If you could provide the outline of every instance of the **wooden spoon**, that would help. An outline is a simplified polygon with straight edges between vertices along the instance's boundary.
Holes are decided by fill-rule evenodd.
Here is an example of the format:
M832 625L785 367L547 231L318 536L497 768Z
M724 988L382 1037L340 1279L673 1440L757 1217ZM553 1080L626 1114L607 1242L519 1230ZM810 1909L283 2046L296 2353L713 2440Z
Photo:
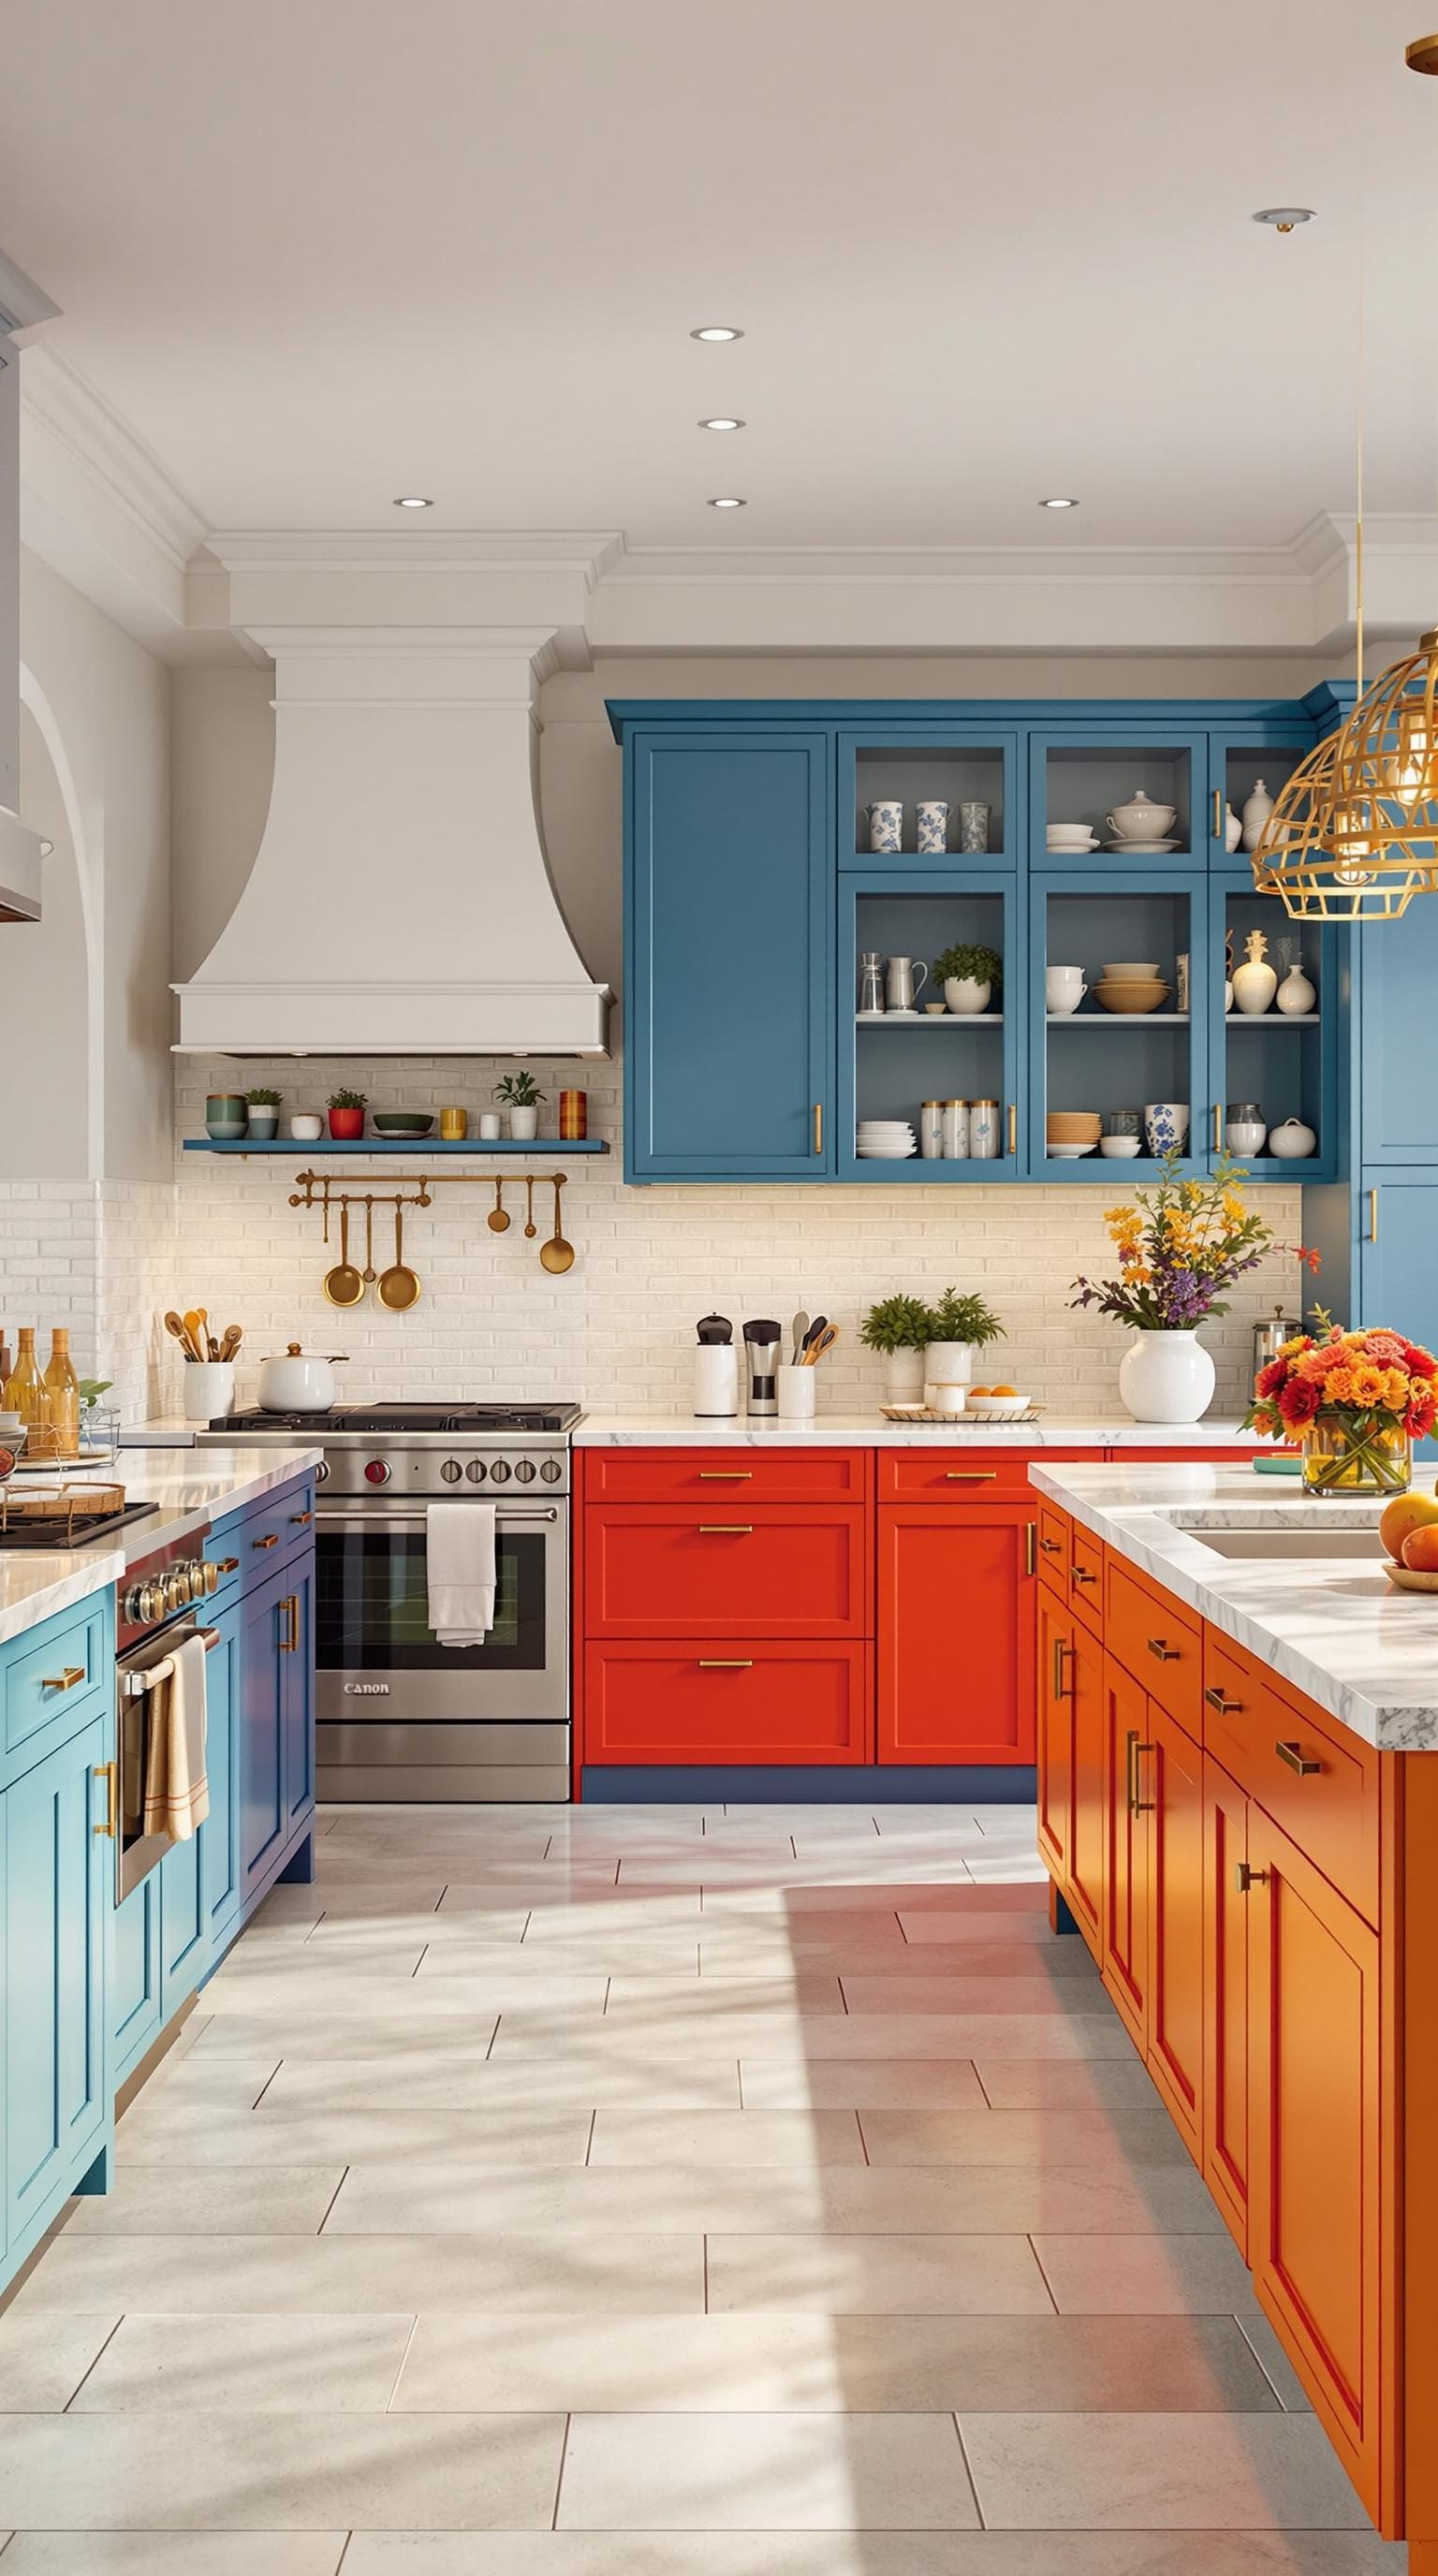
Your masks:
M380 1275L376 1293L380 1302L390 1311L403 1312L413 1306L421 1292L421 1283L416 1273L402 1260L402 1206L397 1200L395 1212L395 1262Z
M233 1323L226 1327L220 1346L220 1360L226 1362L232 1360L239 1349L243 1336L242 1327Z
M165 1328L180 1344L187 1358L195 1359L199 1356L183 1318L175 1310L168 1310L164 1318Z
M533 1201L534 1177L530 1174L526 1177L527 1199L527 1217L524 1231L526 1238L533 1239L538 1232L533 1216Z
M200 1309L185 1310L183 1321L193 1355L198 1360L204 1360L204 1347L202 1339L202 1321Z
M574 1247L563 1237L560 1227L561 1193L566 1175L554 1175L553 1180L555 1195L555 1224L553 1236L541 1245L540 1260L546 1270L555 1273L565 1272L572 1266L576 1257Z
M348 1203L341 1201L341 1260L324 1277L322 1285L327 1300L338 1307L347 1308L358 1304L365 1295L365 1281L359 1270L348 1259Z
M509 1215L502 1206L502 1179L496 1177L494 1186L496 1195L494 1210L490 1211L486 1220L489 1228L497 1233L507 1230L511 1222Z

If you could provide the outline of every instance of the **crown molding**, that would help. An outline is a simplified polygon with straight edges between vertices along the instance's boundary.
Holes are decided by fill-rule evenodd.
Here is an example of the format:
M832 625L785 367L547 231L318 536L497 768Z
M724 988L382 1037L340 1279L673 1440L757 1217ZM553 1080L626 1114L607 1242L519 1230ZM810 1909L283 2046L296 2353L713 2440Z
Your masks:
M433 528L425 526L363 531L208 531L204 538L205 549L228 571L390 574L416 567L430 573L491 572L509 574L568 572L594 586L626 551L622 532L553 530L498 532Z

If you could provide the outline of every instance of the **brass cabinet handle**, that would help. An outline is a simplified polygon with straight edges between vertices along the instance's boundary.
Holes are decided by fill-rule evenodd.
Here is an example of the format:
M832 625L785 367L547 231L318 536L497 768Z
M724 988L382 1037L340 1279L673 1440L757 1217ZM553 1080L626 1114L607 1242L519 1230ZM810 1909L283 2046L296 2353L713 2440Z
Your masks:
M1171 1647L1165 1639L1149 1637L1146 1642L1149 1652L1160 1662L1181 1659L1180 1649Z
M1142 1799L1139 1794L1139 1765L1142 1755L1155 1749L1153 1742L1142 1740L1140 1730L1134 1729L1126 1733L1126 1777L1127 1803L1130 1814L1136 1815L1153 1810L1155 1801Z
M752 1669L754 1659L738 1658L696 1658L700 1670L745 1670Z
M753 1471L745 1470L726 1470L724 1471L698 1471L698 1481L751 1481Z
M1007 1109L1007 1151L1010 1156L1015 1156L1017 1151L1017 1104L1010 1103Z
M752 1534L753 1525L701 1525L698 1526L698 1535L731 1535Z
M240 1562L238 1557L229 1557L218 1562L217 1570L218 1574L227 1574L238 1569Z
M1223 1143L1222 1128L1222 1104L1215 1102L1213 1106L1213 1148L1215 1152L1220 1151Z
M1225 838L1221 790L1216 787L1212 790L1211 823L1211 836L1215 841Z
M1321 1762L1304 1756L1297 1743L1280 1740L1275 1743L1275 1751L1279 1759L1299 1777L1313 1776L1321 1773L1323 1766Z
M1095 1584L1098 1580L1097 1574L1076 1564L1071 1569L1071 1584L1081 1587Z
M1229 1699L1219 1687L1205 1688L1203 1695L1205 1702L1221 1716L1235 1715L1242 1712L1244 1704L1236 1699Z
M962 1471L950 1470L945 1472L946 1480L970 1482L996 1481L998 1471Z
M97 1779L104 1779L107 1785L107 1808L105 1820L93 1827L93 1833L114 1839L117 1827L118 1783L118 1768L115 1761L108 1762L94 1767L93 1776Z
M290 1526L309 1526L313 1519L313 1514L310 1510L290 1515Z
M1025 1523L1025 1574L1032 1577L1036 1572L1036 1542L1037 1536L1036 1523Z
M1039 1545L1042 1552L1057 1555L1063 1552L1062 1542L1043 1536L1039 1541Z
M1054 1638L1052 1661L1052 1696L1057 1702L1066 1696L1063 1674L1063 1660L1065 1653L1071 1651L1067 1640L1060 1635Z
M821 1155L823 1150L823 1108L821 1102L816 1102L813 1107L813 1154L817 1157Z
M1254 1884L1268 1883L1269 1871L1253 1869L1246 1861L1240 1861L1235 1866L1235 1886L1238 1893L1246 1895Z
M278 1533L271 1533L252 1541L252 1546L258 1550L269 1550L278 1544Z
M77 1667L66 1667L61 1675L42 1677L41 1688L58 1693L68 1692L87 1678L86 1666Z
M1367 1240L1371 1243L1376 1243L1378 1239L1378 1187L1371 1187L1368 1193L1369 1209L1369 1222Z
M284 1598L280 1605L289 1614L287 1634L280 1641L280 1652L295 1653L300 1649L300 1613L298 1596L293 1594Z

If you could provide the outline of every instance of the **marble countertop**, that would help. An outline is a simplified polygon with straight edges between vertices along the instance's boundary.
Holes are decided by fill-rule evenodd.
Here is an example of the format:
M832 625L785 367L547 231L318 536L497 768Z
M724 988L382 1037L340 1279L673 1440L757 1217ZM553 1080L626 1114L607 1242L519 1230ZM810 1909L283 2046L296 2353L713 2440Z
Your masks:
M1039 1463L1031 1481L1102 1541L1368 1742L1386 1751L1438 1750L1438 1595L1405 1593L1390 1585L1379 1563L1282 1555L1245 1563L1226 1559L1205 1543L1205 1532L1254 1530L1293 1533L1296 1552L1304 1535L1345 1529L1376 1533L1381 1504L1333 1497L1315 1501L1277 1479L1267 1485L1241 1464Z
M934 1446L951 1442L1028 1450L1058 1447L1179 1448L1268 1444L1242 1429L1237 1419L1209 1419L1192 1426L1142 1425L1123 1415L1110 1420L1066 1419L1048 1412L1029 1424L959 1420L946 1424L890 1422L876 1412L819 1415L813 1424L786 1423L773 1418L704 1421L687 1414L587 1414L573 1433L574 1446Z
M253 1448L203 1452L203 1466L192 1455L127 1453L117 1468L72 1471L72 1481L120 1478L131 1502L154 1501L157 1509L110 1538L64 1552L0 1551L0 1643L14 1638L49 1616L122 1579L128 1566L271 1491L319 1462L319 1450L298 1446L281 1450Z

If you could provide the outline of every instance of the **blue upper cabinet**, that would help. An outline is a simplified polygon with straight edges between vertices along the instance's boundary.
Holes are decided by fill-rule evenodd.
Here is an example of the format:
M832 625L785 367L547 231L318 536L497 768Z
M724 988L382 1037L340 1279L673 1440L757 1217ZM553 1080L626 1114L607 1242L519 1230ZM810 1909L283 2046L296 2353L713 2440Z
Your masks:
M1438 995L1438 895L1419 894L1397 922L1365 925L1353 937L1361 1046L1356 1053L1358 1160L1365 1166L1438 1164L1438 1119L1429 1067L1427 1017Z
M876 722L838 734L837 864L898 876L1013 867L1024 844L1025 816L1018 730L980 718L972 722Z
M833 1172L833 1000L832 737L824 731L641 728L627 746L626 1178L824 1178Z
M1028 856L1030 867L1077 870L1087 866L1118 866L1141 882L1204 866L1207 860L1208 742L1206 731L1134 708L1125 714L1115 708L1102 729L1090 718L1036 727L1029 733ZM1086 844L1073 838L1082 830L1093 836ZM1147 828L1143 808L1152 808L1152 826Z

